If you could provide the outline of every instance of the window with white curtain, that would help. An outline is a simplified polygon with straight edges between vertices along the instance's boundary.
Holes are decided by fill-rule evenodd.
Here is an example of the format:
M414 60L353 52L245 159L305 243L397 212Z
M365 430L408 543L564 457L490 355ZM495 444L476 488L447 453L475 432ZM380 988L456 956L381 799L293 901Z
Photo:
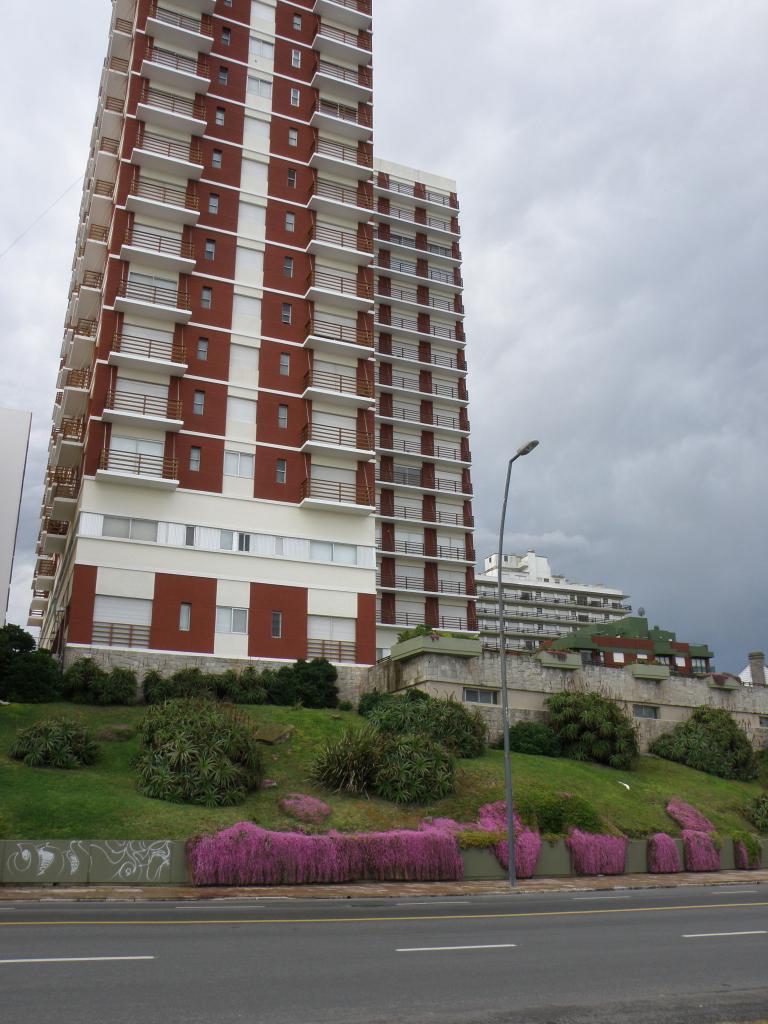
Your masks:
M222 634L247 634L248 630L248 608L242 608L223 606L216 606L215 632Z
M241 423L255 426L256 420L256 401L229 396L227 400L227 419Z

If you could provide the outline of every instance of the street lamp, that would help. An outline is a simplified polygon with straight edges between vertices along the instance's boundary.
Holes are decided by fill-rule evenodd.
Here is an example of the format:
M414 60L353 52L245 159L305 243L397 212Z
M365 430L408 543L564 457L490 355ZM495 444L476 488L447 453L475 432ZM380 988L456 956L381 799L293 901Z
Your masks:
M499 637L502 703L505 795L507 827L508 853L508 874L510 887L514 888L516 883L515 852L509 731L509 713L507 689L507 673L504 626L503 584L502 577L503 544L506 513L512 465L518 458L530 454L539 444L538 440L532 440L517 450L515 455L508 462L500 525L497 564Z

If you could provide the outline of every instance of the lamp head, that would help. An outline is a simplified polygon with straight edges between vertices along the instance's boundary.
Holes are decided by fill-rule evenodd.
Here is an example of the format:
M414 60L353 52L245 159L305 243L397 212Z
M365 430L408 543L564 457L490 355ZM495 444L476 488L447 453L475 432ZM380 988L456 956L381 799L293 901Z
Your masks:
M530 454L539 444L539 440L531 440L526 444L519 448L516 454L521 457Z

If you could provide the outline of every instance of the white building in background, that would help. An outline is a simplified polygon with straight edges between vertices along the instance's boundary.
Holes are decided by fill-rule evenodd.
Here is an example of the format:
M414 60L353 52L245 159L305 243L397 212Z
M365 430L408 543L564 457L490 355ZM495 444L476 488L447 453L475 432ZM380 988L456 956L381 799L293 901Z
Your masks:
M590 623L605 624L623 618L631 612L631 607L627 602L628 596L618 589L598 584L583 584L574 582L552 571L548 559L531 551L523 555L503 554L502 577L504 595L505 641L508 650L535 650L544 641L566 635ZM495 554L485 558L484 571L476 577L478 628L485 645L492 648L498 645L498 560Z
M3 603L3 623L7 613L10 584L11 580L23 484L31 425L31 413L19 410L0 409L0 429L4 442L0 450L0 477L3 483L3 498L0 502L0 599Z

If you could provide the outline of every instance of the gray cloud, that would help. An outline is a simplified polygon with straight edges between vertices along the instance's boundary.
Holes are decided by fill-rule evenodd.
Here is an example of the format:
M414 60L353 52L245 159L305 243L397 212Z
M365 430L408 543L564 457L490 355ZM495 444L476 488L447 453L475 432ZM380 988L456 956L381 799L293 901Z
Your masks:
M379 155L457 177L461 195L479 556L495 549L499 493L507 454L530 436L541 438L541 449L515 466L508 546L549 554L557 572L623 587L654 621L716 648L719 666L738 671L749 648L765 647L767 476L765 470L768 301L763 279L768 253L766 214L768 147L760 100L768 84L764 56L768 9L760 0L578 0L474 0L376 0L376 139ZM29 75L29 55L12 52L6 69L12 101L5 121L15 157L0 169L6 197L15 197L3 217L3 237L11 238L82 170L90 133L108 14L97 0L78 0L64 20L49 0L38 11L42 34L36 75ZM34 408L33 446L12 610L25 617L45 446L79 197L76 191L0 265L7 366L0 402ZM23 13L10 11L9 38L21 38Z

